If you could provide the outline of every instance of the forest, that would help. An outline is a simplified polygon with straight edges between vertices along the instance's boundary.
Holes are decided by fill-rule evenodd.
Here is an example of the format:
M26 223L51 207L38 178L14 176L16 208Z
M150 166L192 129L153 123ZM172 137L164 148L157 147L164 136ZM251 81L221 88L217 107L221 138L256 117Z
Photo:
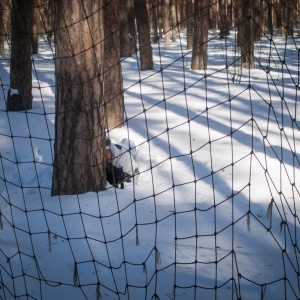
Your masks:
M216 299L229 300L276 299L293 300L300 299L299 277L300 255L299 239L300 115L299 95L300 77L299 1L294 0L51 0L2 0L0 7L0 299L94 299L155 300ZM122 189L108 183L106 149L111 143L119 146L123 138L133 139L138 171Z
M166 47L176 40L177 32L185 27L187 34L187 48L192 50L191 69L196 70L203 70L207 69L208 30L219 30L218 37L225 40L231 29L237 30L236 46L239 50L241 68L254 68L254 43L259 41L265 33L272 39L274 27L280 30L282 35L293 34L294 27L299 21L299 2L295 0L290 1L280 0L235 1L231 0L147 0L102 0L93 1L71 0L67 1L43 0L6 0L1 2L0 13L0 54L4 49L4 43L9 42L11 55L10 72L10 88L7 98L7 111L29 110L32 106L32 55L39 52L38 40L41 35L47 36L50 46L54 37L56 77L56 130L55 138L53 184L52 191L53 195L62 194L74 194L105 189L106 182L105 177L104 151L106 131L124 125L124 101L122 89L122 71L120 62L122 58L134 55L140 51L140 71L153 69L152 45L163 37ZM266 33L260 29L266 27Z

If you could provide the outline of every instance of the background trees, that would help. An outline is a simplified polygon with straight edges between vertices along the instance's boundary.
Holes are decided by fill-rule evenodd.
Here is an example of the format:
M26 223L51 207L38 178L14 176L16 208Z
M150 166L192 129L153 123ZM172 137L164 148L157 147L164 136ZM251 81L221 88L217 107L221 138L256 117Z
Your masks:
M192 69L203 70L207 69L207 65L208 33L208 21L209 11L208 7L209 0L195 0L194 9L195 13L194 14L194 30L193 47L193 51L191 67Z
M105 116L107 120L107 128L110 129L123 126L124 116L124 103L122 87L122 73L120 59L120 34L119 17L120 13L118 0L104 0L104 72L104 82Z
M0 52L1 54L4 53L4 47L5 37L4 20L4 6L2 2L0 2Z
M11 53L10 76L10 87L7 99L7 110L12 111L17 111L31 109L32 107L32 76L31 45L31 41L33 30L33 22L34 0L23 1L21 0L12 0L11 21Z
M153 69L153 60L151 43L150 34L150 29L148 13L146 2L143 0L134 0L134 2L136 17L138 37L140 54L141 70L149 70Z
M105 189L105 178L103 157L105 129L124 126L124 103L122 87L122 73L120 58L139 54L140 60L140 70L150 70L154 68L151 44L164 40L164 46L169 47L179 34L187 34L187 49L192 49L192 61L191 68L203 70L207 68L207 48L209 29L221 39L226 39L230 31L237 31L237 50L241 67L254 68L253 53L255 44L261 37L260 28L264 28L270 37L277 31L285 35L293 34L295 24L299 24L299 5L298 1L274 0L239 1L225 0L145 0L73 0L6 0L0 2L0 51L4 52L4 41L10 39L11 66L10 64L11 91L7 96L7 110L26 110L32 108L32 54L38 53L38 37L43 34L50 42L55 38L56 74L56 122L55 151L53 179L53 194L80 193L91 190ZM55 26L52 24L55 16Z

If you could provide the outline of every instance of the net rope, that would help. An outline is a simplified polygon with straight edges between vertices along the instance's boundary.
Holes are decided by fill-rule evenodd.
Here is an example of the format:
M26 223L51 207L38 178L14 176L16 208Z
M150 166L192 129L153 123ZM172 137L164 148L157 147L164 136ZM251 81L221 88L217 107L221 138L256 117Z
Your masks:
M230 34L223 39L209 30L208 46L209 50L208 69L204 71L191 71L192 51L186 49L186 30L182 29L177 32L177 41L165 47L163 37L153 44L154 70L140 71L140 54L121 59L125 102L125 119L123 128L113 128L108 133L112 141L122 137L137 138L138 154L141 176L122 190L109 186L107 190L79 195L51 197L51 181L53 162L55 103L54 46L47 43L46 30L39 34L39 54L32 55L33 77L33 110L17 112L6 112L7 93L9 86L10 42L6 33L5 51L0 57L1 70L0 127L0 299L145 299L300 299L299 270L299 178L300 174L299 81L299 29L297 25L292 36L283 37L278 33L272 37L261 27L262 37L254 46L255 70L241 69L240 52L236 46L237 28L231 28ZM40 5L37 10L44 19Z

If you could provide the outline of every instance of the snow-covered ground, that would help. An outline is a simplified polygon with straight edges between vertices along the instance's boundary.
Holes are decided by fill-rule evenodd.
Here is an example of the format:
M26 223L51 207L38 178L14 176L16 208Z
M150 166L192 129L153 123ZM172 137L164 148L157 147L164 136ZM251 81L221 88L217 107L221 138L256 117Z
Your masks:
M235 61L238 57L233 33L226 42L215 37L210 41L208 71L194 71L190 69L191 52L187 51L184 34L180 34L177 42L168 47L153 44L155 66L153 71L139 71L137 57L122 59L126 113L126 122L123 128L111 130L108 134L114 143L128 136L139 145L137 157L141 173L138 182L127 184L123 190L109 187L106 191L71 196L51 197L51 190L54 132L54 109L55 88L53 54L48 46L41 40L40 54L34 56L34 98L33 109L27 112L6 112L4 99L9 86L9 61L5 55L0 59L1 92L0 101L0 208L1 213L0 250L0 299L98 299L127 299L133 300L146 299L299 299L299 225L300 155L299 54L300 40L277 37L272 44L265 38L255 46L256 60L254 70L241 70Z

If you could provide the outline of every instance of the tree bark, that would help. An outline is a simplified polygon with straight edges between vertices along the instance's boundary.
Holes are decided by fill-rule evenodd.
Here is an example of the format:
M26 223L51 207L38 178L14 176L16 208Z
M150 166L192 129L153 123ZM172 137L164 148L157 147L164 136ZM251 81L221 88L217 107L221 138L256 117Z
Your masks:
M262 8L261 1L256 1L256 2L251 4L251 14L254 21L251 21L252 32L253 40L254 43L259 41L261 39L262 33L261 28L265 28L260 26L262 25L262 20L264 17L264 12Z
M266 0L267 12L267 26L269 35L273 36L273 26L272 9L272 0Z
M228 35L229 35L229 28L228 19L228 15L230 16L231 12L228 12L227 9L227 0L219 0L219 19L220 19L219 23L220 35L220 39L226 38L224 37Z
M105 0L104 11L104 87L105 107L107 123L107 128L110 129L123 126L124 122L124 99L122 89L123 84L121 64L120 63L120 41L119 18L119 0Z
M168 0L164 0L164 6L163 4L164 10L164 17L163 15L164 21L164 32L165 42L165 46L170 46L170 1Z
M1 0L0 3L0 54L3 54L4 52L5 33L4 24L4 6Z
M285 9L284 14L285 15L284 22L286 23L282 24L285 26L286 30L284 31L285 33L285 35L289 35L293 36L294 32L294 26L297 25L297 14L299 14L299 11L297 11L297 1L295 0L289 0L291 1L286 1L285 5Z
M128 21L130 38L131 49L131 53L132 55L136 55L137 53L137 36L136 23L135 18L136 18L134 6L134 0L126 0L124 1L128 1L128 17L129 23ZM119 0L121 1L123 0Z
M238 28L238 39L239 45L241 52L241 67L244 68L250 69L254 68L254 49L253 28L251 16L251 7L250 0L240 0L241 2L241 9L239 19L243 18L245 21L241 23L241 24Z
M187 18L190 16L187 16L187 7L186 9L187 1L189 0L181 0L181 25L182 27L181 28L183 29L187 28Z
M157 0L157 15L158 31L159 39L161 39L163 34L162 30L163 28L163 24L162 22L163 18L162 14L163 8L163 0Z
M150 35L150 28L148 18L148 13L145 0L134 0L134 3L136 15L137 26L139 45L140 56L141 70L152 70L153 68L153 62L152 49Z
M32 26L33 20L34 0L30 0L26 1L22 0L12 0L11 23L11 53L10 76L10 87L7 99L7 111L17 111L32 109L32 71L31 48Z
M186 20L187 28L187 48L188 50L193 48L193 42L194 34L193 36L194 28L194 14L193 16L194 10L194 0L186 0L186 12L187 22Z
M171 18L172 36L172 42L176 42L177 38L178 26L176 10L177 11L176 7L177 5L177 0L171 0Z
M48 44L51 46L51 40L53 35L54 23L54 0L48 0L48 3L45 15L46 15L46 28L47 28L46 32Z
M213 31L213 35L215 35L217 30L217 24L218 8L217 4L214 0L210 0L210 11L209 26Z
M159 39L158 30L157 10L157 0L151 0L152 5L150 10L151 14L153 29L153 43L158 43Z
M227 35L231 34L230 33L230 30L234 25L233 7L233 0L227 0L227 16L226 20L227 26ZM259 1L261 0L257 0Z
M208 28L209 6L209 0L195 0L194 7L194 28L193 51L191 68L194 70L207 70L207 60L208 56L207 52L208 48Z
M79 194L91 191L104 190L106 185L105 170L105 114L103 94L103 55L104 51L103 38L103 5L101 0L55 0L55 40L56 54L55 63L56 85L56 110L54 156L52 188L52 195Z
M39 1L35 0L35 5L33 19L33 33L31 38L32 46L32 54L38 54L39 49L38 45L38 41L39 37L38 35L40 22L40 18L39 9L37 8L38 4L38 2Z
M132 34L130 32L130 25L129 12L131 8L130 1L131 0L119 0L119 13L120 19L119 17L120 31L120 53L121 57L130 57L135 50L135 46L133 50L131 42L132 38Z
M242 1L244 0L237 0L235 7L235 17L237 28L237 42L236 42L238 47L241 47L242 39L242 35L243 17L243 12Z

